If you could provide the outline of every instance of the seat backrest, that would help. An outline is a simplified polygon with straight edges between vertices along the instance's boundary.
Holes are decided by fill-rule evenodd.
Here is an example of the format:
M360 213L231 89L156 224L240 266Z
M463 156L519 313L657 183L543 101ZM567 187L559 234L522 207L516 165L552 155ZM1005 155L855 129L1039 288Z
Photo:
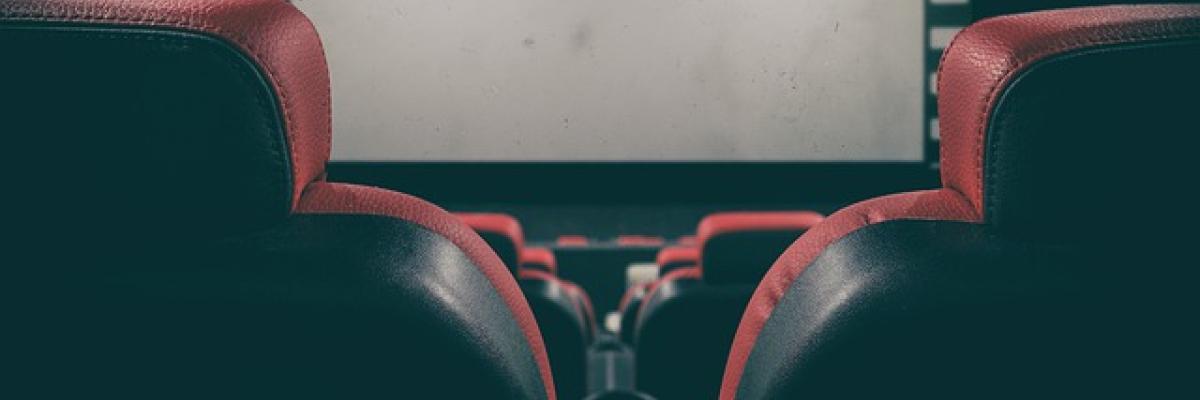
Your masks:
M548 272L536 269L519 270L520 261L526 249L523 230L519 221L513 216L501 213L455 213L458 218L477 231L487 243L491 246L519 280L522 292L529 303L543 336L554 374L554 381L558 395L563 398L582 398L586 393L586 347L589 340L587 318L580 299L569 283Z
M695 267L699 265L700 254L698 246L669 246L659 250L656 257L656 263L659 269L659 277L664 276L674 270L689 267Z
M300 12L283 0L0 0L0 88L0 131L13 147L8 183L22 194L8 197L21 212L6 220L6 228L27 234L7 240L13 251L3 270L3 293L21 306L6 315L5 334L21 347L5 353L6 365L17 365L0 398L324 398L345 397L556 398L549 365L536 323L513 278L479 236L438 207L399 193L323 181L331 138L329 76L317 32Z
M1152 210L1170 209L1191 196L1187 181L1200 131L1195 115L1200 99L1200 5L1158 5L1081 8L990 18L965 29L946 51L939 76L939 111L942 127L942 189L876 198L839 211L790 247L759 285L742 320L726 369L721 399L876 396L938 398L985 397L1195 397L1189 378L1178 372L1197 357L1197 327L1188 316L1197 298L1184 282L1193 282L1197 273L1179 263L1188 258L1183 231L1198 219L1191 213L1156 215ZM1140 210L1142 215L1113 220L1112 210Z
M552 274L556 274L557 270L557 265L556 258L552 250L544 247L526 247L521 251L520 262L520 269L534 269L543 271Z
M499 256L504 263L508 266L515 276L520 266L521 253L525 246L523 231L519 221L513 216L497 213L455 213L463 222L475 229Z
M684 248L691 256L700 255L699 266L673 270L649 287L637 315L638 324L634 339L637 346L635 375L638 389L661 399L690 399L715 397L719 390L719 382L736 328L756 282L781 252L803 232L821 221L820 213L803 212L733 212L713 214L703 219L697 229L698 248Z
M1030 12L1091 6L1114 5L1155 4L1186 3L1198 3L1198 0L972 0L970 4L972 11L972 16L976 21L996 16Z
M703 218L697 229L703 279L709 284L757 284L762 277L782 252L803 233L823 220L823 215L807 211L777 211L773 212L726 212L713 214Z

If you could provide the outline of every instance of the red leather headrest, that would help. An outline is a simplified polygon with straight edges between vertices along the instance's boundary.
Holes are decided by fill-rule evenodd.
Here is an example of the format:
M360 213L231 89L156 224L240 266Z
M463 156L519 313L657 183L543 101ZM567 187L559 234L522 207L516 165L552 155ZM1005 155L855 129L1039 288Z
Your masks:
M154 27L198 33L224 40L240 50L257 65L276 93L279 111L284 120L287 144L291 154L292 208L296 205L307 184L321 177L330 154L331 130L331 117L329 73L319 37L311 22L291 4L282 0L41 0L6 0L0 3L0 19L7 21L59 22L114 26Z
M696 230L701 254L700 264L705 282L716 283L757 284L781 253L804 232L820 223L824 217L818 213L807 211L778 211L774 212L730 212L713 214L703 219Z
M657 236L633 235L620 235L617 239L618 246L629 247L651 247L662 246L665 242L664 238Z
M519 221L514 217L506 214L496 213L454 213L458 218L477 232L493 249L515 276L519 268L521 253L525 246L523 232Z
M807 211L769 211L767 212L729 212L712 214L704 218L700 223L697 229L697 242L702 249L705 244L715 237L726 234L751 232L798 230L807 230L824 220L824 216L818 213Z
M560 235L556 240L556 245L560 247L585 247L589 245L589 240L587 237L580 235Z
M961 193L980 215L984 215L984 154L986 135L991 119L991 115L1005 91L1021 73L1044 59L1084 49L1151 40L1163 41L1172 38L1195 38L1200 24L1200 8L1193 5L1151 5L1082 8L991 18L971 26L956 37L944 55L938 76L939 109L941 132L941 175L944 187Z
M698 247L690 246L672 246L661 249L658 253L656 259L656 263L659 267L660 277L673 270L684 267L698 266L700 259L700 251Z
M520 257L520 265L522 269L535 269L544 271L553 274L557 274L557 268L556 259L553 251L547 248L539 247L527 247L522 250Z
M524 238L522 228L519 221L514 217L510 215L498 213L455 213L463 222L477 231L491 233L505 237L513 243L518 248L524 248Z

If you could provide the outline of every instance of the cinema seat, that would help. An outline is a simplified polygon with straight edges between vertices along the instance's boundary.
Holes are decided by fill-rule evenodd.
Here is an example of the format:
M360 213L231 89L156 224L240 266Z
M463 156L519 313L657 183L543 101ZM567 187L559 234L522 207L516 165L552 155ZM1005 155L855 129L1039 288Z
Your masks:
M635 335L636 352L635 381L639 390L662 400L713 398L718 394L725 361L741 316L757 282L790 243L822 220L821 214L804 211L790 212L734 212L713 214L703 219L697 229L700 266L673 270L649 288L642 302Z
M1192 375L1185 372L1197 358L1195 270L1180 261L1191 258L1190 235L1184 234L1196 221L1196 215L1176 205L1192 201L1194 165L1200 102L1200 5L1154 5L1082 8L989 18L965 29L948 48L941 65L938 106L941 123L941 188L871 199L839 211L793 244L760 283L741 322L726 368L720 399L835 398L1133 398L1186 398L1198 395ZM1117 224L1105 217L1115 210L1140 210Z
M622 342L631 345L634 343L634 331L635 333L637 311L647 290L651 283L643 283L629 287L623 295L618 305L617 311L621 317L619 336Z
M500 256L518 278L521 289L530 306L543 335L558 394L562 399L576 399L586 396L586 351L590 338L586 311L583 307L580 289L550 273L539 269L518 269L525 246L524 234L519 221L514 216L498 213L455 213L461 220L476 231Z
M656 259L656 263L659 268L659 273L661 277L676 269L690 267L694 267L699 265L700 255L700 248L695 245L690 246L672 246L661 249L658 253Z
M618 307L618 311L621 316L621 328L620 337L622 341L628 344L634 344L637 320L645 294L665 278L672 281L679 279L688 279L695 280L699 279L698 269L694 269L699 263L699 249L694 246L671 246L660 249L655 260L659 269L660 279L650 283L629 287L623 295ZM694 270L685 273L669 274L673 271L682 268L693 268Z
M591 343L595 336L597 327L594 308L590 298L586 291L575 283L557 278L568 294L574 300L576 307L583 318L585 326L585 343ZM520 266L522 275L527 270L537 270L545 272L550 275L557 276L557 263L556 258L552 250L542 247L525 247L521 252L521 261Z
M499 258L476 233L440 208L405 194L324 180L331 138L329 77L320 41L311 23L285 0L5 0L0 2L0 110L0 131L12 152L7 160L28 168L10 171L10 205L21 212L5 220L7 230L24 234L6 241L13 249L5 266L5 313L6 375L2 398L556 398L555 389L539 328L516 283Z
M534 269L543 271L552 274L557 274L557 260L552 250L544 247L526 247L521 251L520 262L520 269L524 270L529 269Z

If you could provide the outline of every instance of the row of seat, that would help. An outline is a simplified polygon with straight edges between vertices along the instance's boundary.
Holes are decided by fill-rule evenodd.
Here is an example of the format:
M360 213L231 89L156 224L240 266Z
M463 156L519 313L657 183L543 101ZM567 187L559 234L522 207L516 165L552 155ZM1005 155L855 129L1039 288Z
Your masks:
M755 286L781 253L804 232L821 222L823 216L815 212L797 211L793 212L730 212L713 214L702 219L697 228L696 245L663 248L657 257L662 277L644 288L634 287L628 292L622 320L634 322L622 327L622 335L636 346L635 361L636 385L638 389L659 399L690 399L710 397L716 393L734 333Z
M0 70L6 139L11 140L9 187L12 232L5 288L9 341L7 397L80 398L326 398L371 397L556 399L559 386L530 292L517 284L513 269L463 220L419 199L381 189L329 182L324 175L331 135L328 71L316 31L304 16L284 0L0 0ZM1194 397L1190 368L1197 356L1194 283L1187 230L1197 218L1189 209L1200 73L1200 5L1085 8L992 18L967 28L946 51L939 76L942 188L868 200L835 213L792 243L758 283L738 324L720 384L721 400L811 397ZM655 298L672 292L662 283L642 305L638 324L650 328ZM1112 210L1143 210L1147 216L1112 221ZM640 351L652 348L648 331L634 336ZM703 263L700 276L725 276ZM709 382L696 375L686 385Z
M583 398L587 390L587 351L596 334L596 322L590 298L580 286L557 276L557 264L553 252L546 248L526 246L522 226L514 216L500 213L459 213L455 215L473 229L498 253L517 279L524 295L532 310L545 342L551 366L555 372L554 383L560 396L564 398Z

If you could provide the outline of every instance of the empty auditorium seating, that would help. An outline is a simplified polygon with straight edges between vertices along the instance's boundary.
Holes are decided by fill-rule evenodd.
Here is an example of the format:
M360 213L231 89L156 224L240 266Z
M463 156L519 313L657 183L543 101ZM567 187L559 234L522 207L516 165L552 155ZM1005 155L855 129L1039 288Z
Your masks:
M521 261L520 266L522 275L527 270L537 270L545 272L551 275L557 275L557 265L556 258L552 250L542 247L525 247L521 252L520 257ZM586 341L590 343L595 334L596 328L595 312L590 297L582 287L572 282L559 279L566 290L576 303L584 319L586 335Z
M552 274L557 274L557 263L556 258L552 250L542 247L526 247L521 251L520 260L520 267L522 270L529 269L534 269L543 271Z
M640 305L647 290L651 283L644 283L630 286L623 295L618 305L617 312L621 315L619 336L622 342L629 344L634 344L634 335L636 324L637 309L640 309Z
M0 109L0 130L13 154L6 160L26 167L8 179L19 214L5 220L9 231L27 233L7 241L13 248L5 265L6 305L5 337L18 345L5 350L6 398L555 398L555 390L538 326L516 283L495 253L469 228L438 207L401 193L324 181L331 138L329 75L316 31L301 13L283 0L0 0Z
M760 283L742 320L728 363L721 399L1038 397L1045 398L1194 397L1197 391L1185 371L1197 357L1194 289L1196 271L1180 262L1191 257L1185 233L1196 221L1195 214L1177 205L1189 201L1194 164L1200 99L1200 5L1156 5L1082 8L997 17L969 26L946 51L939 76L942 188L871 199L839 211L793 244ZM1142 210L1116 223L1108 217L1116 210Z
M516 270L525 248L524 234L519 221L510 215L497 213L456 213L458 217L477 232L496 250L519 278L520 287L525 296L541 330L554 374L558 395L564 399L584 397L586 389L586 350L592 335L593 326L586 321L588 316L584 301L586 294L574 284L560 279L552 273L539 269ZM544 260L554 263L552 259Z
M637 348L635 372L637 388L660 399L695 399L716 397L720 387L719 382L732 340L745 306L759 279L792 241L822 220L822 215L813 212L800 211L796 212L734 212L713 214L703 219L696 230L700 255L699 266L670 271L648 289L641 305L634 340Z
M661 277L676 269L698 266L700 258L700 248L694 245L692 246L676 246L666 247L660 250L656 258L656 263L659 267L659 273Z
M522 251L525 247L524 235L519 221L510 215L495 213L456 213L455 215L469 226L476 230L479 234L498 255L515 276L521 263Z
M699 248L692 246L671 246L660 249L655 260L659 268L660 282L664 276L670 281L681 279L699 279L698 270L670 275L672 271L683 268L695 268L699 262ZM621 328L620 337L625 343L633 344L638 316L644 296L657 282L648 284L636 285L628 288L623 296L618 308L621 318Z

